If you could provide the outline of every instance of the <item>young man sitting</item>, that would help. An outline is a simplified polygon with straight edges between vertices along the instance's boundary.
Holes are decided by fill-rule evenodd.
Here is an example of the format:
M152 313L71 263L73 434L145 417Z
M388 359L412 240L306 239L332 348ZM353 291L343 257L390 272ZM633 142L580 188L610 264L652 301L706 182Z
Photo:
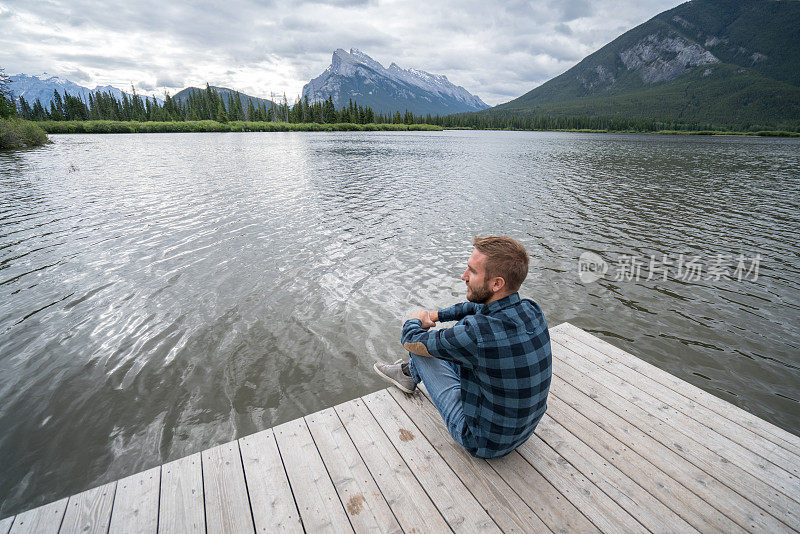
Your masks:
M548 328L541 308L532 300L520 298L517 292L527 275L529 257L522 243L505 236L474 238L474 248L462 278L467 286L467 301L436 311L419 310L403 325L402 342L411 357L408 363L375 363L374 368L377 373L407 393L413 393L419 381L424 383L451 436L473 456L487 458L504 456L524 442L531 435L545 411L551 376L551 352ZM436 322L458 321L453 327L429 331Z

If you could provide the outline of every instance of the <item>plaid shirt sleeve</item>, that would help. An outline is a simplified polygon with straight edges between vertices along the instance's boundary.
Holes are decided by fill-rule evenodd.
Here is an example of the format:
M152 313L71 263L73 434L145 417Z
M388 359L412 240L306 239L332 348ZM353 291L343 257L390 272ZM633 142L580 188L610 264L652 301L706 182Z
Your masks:
M438 311L438 317L440 322L458 321L465 317L476 313L482 309L483 305L470 302L461 302L447 308L442 309Z
M411 319L404 323L401 340L405 349L413 354L429 357L434 357L454 362L467 367L471 368L475 365L480 354L476 326L468 319L450 328L428 331L422 329L420 319Z

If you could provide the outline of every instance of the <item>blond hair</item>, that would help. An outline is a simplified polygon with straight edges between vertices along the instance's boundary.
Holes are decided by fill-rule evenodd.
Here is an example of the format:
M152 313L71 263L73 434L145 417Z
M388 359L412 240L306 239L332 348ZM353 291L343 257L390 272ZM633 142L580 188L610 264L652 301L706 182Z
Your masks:
M517 292L528 273L529 256L523 244L515 239L505 236L488 236L484 237L474 237L473 242L474 248L486 256L485 268L486 272L486 278L502 277L505 281L507 289L513 292Z

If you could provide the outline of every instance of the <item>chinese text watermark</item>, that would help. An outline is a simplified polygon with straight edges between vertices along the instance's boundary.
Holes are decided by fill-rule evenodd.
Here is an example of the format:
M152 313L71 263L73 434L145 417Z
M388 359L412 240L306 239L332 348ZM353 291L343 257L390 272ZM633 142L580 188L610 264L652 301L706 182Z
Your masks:
M712 257L704 258L700 256L679 254L670 256L665 254L648 256L620 255L615 262L610 264L599 255L593 252L582 252L578 262L578 274L581 282L590 283L605 277L615 281L625 281L678 280L686 282L702 281L735 280L739 281L748 280L754 281L758 279L761 259L760 253L750 257L744 255L718 254Z

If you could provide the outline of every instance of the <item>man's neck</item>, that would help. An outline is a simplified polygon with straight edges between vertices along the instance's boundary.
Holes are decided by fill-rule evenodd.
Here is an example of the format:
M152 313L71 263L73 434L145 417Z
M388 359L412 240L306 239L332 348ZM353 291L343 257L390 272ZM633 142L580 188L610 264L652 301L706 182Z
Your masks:
M488 305L492 303L493 302L497 301L509 296L515 292L505 292L503 293L498 293L494 294L491 298L484 303L484 305Z

